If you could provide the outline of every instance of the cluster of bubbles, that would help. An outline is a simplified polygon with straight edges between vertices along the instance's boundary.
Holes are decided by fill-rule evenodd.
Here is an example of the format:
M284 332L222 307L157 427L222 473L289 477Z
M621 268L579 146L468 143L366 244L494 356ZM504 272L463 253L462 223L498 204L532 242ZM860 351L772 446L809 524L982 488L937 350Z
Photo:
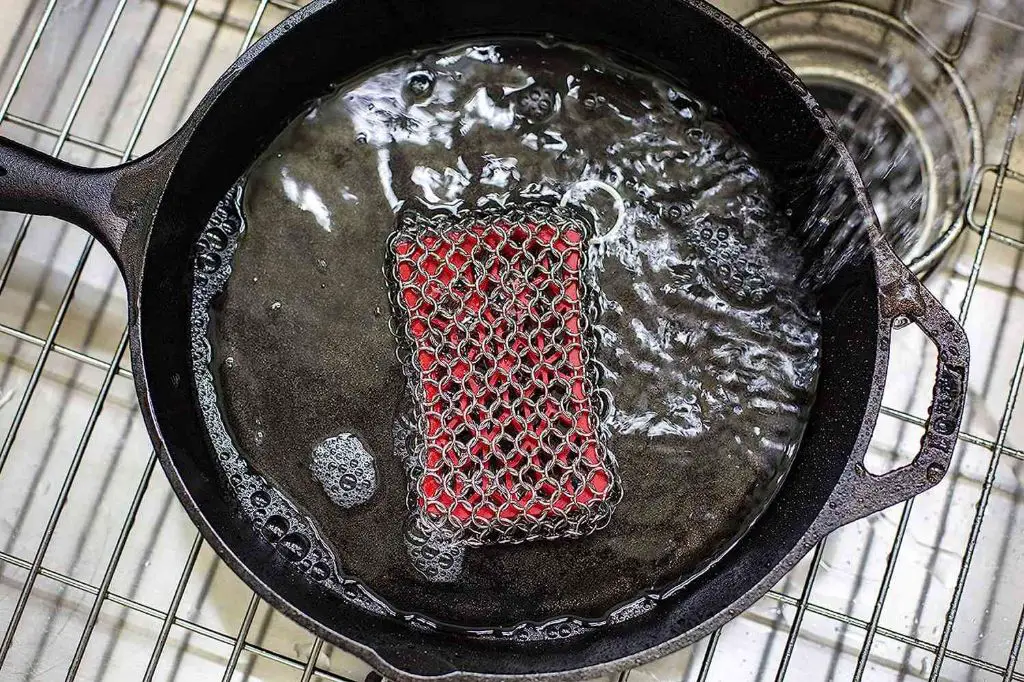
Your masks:
M313 476L320 482L328 496L334 503L346 509L365 503L372 497L377 487L377 479L373 456L367 450L357 436L347 433L327 439L314 448L312 456L311 469Z

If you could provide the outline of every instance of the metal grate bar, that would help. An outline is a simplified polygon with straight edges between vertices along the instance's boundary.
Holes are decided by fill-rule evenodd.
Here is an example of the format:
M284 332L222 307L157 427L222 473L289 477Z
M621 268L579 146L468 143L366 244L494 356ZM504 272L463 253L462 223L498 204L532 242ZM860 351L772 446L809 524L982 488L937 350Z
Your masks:
M182 15L172 39L165 53L141 111L133 127L121 159L122 162L128 161L136 145L163 83L167 76L169 68L177 52L189 22L196 9L197 0L190 0Z
M1005 406L996 440L970 532L965 553L941 636L935 662L930 677L930 682L937 682L965 585L984 517L992 486L1003 449L1024 371L1024 345L1022 345L1014 372L1009 395ZM1021 107L1024 102L1024 77L1019 83L1002 156L1001 167L996 179L992 201L986 216L986 229L978 246L978 252L983 252L987 235L995 219L1006 175L1014 142L1018 131ZM973 292L969 285L961 310L966 311L967 297ZM972 280L977 281L977 272L972 269Z
M316 663L318 659L324 643L323 638L316 637L310 651L309 657L303 671L300 682L309 682L316 669Z
M1006 671L1003 678L1004 682L1008 682L1013 676L1013 671L1015 670L1021 646L1022 640L1024 640L1024 609L1023 607L1018 621L1013 641L1007 661L1006 667Z
M62 509L104 402L127 344L128 330L125 326L114 360L108 371L78 448L73 458L56 506L53 511L22 590L3 641L0 645L0 668L6 659L18 625L25 608ZM86 242L40 354L0 453L0 471L6 462L29 403L33 395L44 365L65 317L76 286L95 241L90 237ZM54 155L58 154L66 139L126 5L126 0L119 0L91 62L53 150ZM193 0L183 14L177 30L167 50L132 132L126 149L121 160L126 161L137 141L181 40L187 23L197 1ZM17 241L19 244L32 218L27 215L22 223ZM5 264L5 273L10 271L6 264L12 263L18 251L14 248ZM0 280L0 292L4 284Z
M970 13L955 41L947 47L935 43L930 36L919 28L914 22L911 16L911 11L913 0L900 0L897 12L902 21L917 34L918 38L930 46L946 61L954 62L961 57L968 43L970 35L974 27L979 12L980 0L970 0Z
M707 646L697 678L696 682L706 682L710 671L711 664L721 636L721 629L714 631L707 641Z
M75 286L83 271L89 250L91 246L91 241L87 246L82 257L80 257L72 274L70 283L65 291L57 310L57 315L44 342L13 419L0 450L0 474L3 471L19 429L24 418L30 401L40 377L48 354L54 343L59 330L59 324L66 314L74 294Z
M881 409L882 414L900 419L915 426L924 427L926 420L898 409L883 406ZM994 450L996 446L996 442L990 439L971 434L970 432L962 431L958 435L958 440L990 450ZM1008 455L1016 459L1024 461L1024 451L1003 444L1003 454Z
M88 366L106 371L110 367L111 363L79 351L54 343L52 347L52 352L78 361ZM34 335L0 323L0 332L19 340L41 348L45 345L45 340ZM117 372L119 376L129 379L133 378L130 370L124 367L118 367Z
M238 55L244 53L252 43L254 39L260 23L269 4L269 0L261 0L255 11L244 38L238 51Z
M6 94L0 106L0 121L5 118L21 83L24 79L29 65L38 47L44 31L56 6L57 0L48 0L41 16Z
M810 568L799 597L796 603L797 610L790 630L776 675L776 682L780 682L784 679L789 666L803 619L809 604L810 596L817 573L820 566L822 555L826 539L816 545L810 564Z
M1018 249L1024 249L1024 241L1004 234L997 230L991 230L990 235L992 239L1005 245ZM984 228L976 226L973 221L968 220L966 224L973 231L980 234ZM990 283L985 286L992 286ZM1007 177L1010 177L1008 173Z
M127 329L122 335L115 357L115 362L106 373L73 457L47 524L39 543L28 575L25 580L4 637L0 645L0 667L2 667L13 642L17 628L40 570L44 556L50 544L62 510L67 500L97 421L116 374L116 366L128 345Z
M1007 176L1010 158L1018 130L1021 105L1024 98L1024 78L1019 84L996 178L991 200L985 218L984 225L972 264L967 286L960 308L959 321L962 325L966 323L967 315L980 274L981 266L987 247Z
M66 681L69 682L76 677L93 631L97 623L104 600L108 597L110 585L116 572L117 565L126 545L153 473L156 462L156 455L154 451L150 456L133 498L120 533L102 579L96 591L95 596L66 676Z
M4 116L3 120L33 131L53 137L59 137L61 133L59 129L21 117L15 114L8 113ZM75 134L68 134L67 141L114 158L120 158L124 152L111 146L103 144Z
M877 634L902 644L933 654L938 651L938 645L898 631L892 630L880 625L877 630ZM869 626L869 622L813 603L808 604L807 610L812 613L829 618L843 624L866 630ZM1000 675L1005 674L1005 669L979 658L951 649L947 649L946 657L982 670ZM770 591L767 596L787 605L796 606L799 600L795 597L774 591ZM1024 674L1013 672L1013 680L1024 680Z
M109 20L104 33L90 63L61 129L51 149L51 155L58 156L61 152L95 75L104 56L115 29L127 3L127 0L119 0ZM0 293L2 293L28 228L34 216L25 216L0 274ZM8 93L12 98L21 81L14 81ZM91 239L84 250L83 261L88 254ZM68 290L73 289L78 280L74 277ZM40 359L45 361L45 350ZM0 452L0 464L4 456ZM29 397L30 391L26 391L26 398ZM45 29L45 24L40 25Z
M879 592L879 597L875 603L857 662L852 682L860 682L866 669L874 638L879 628L879 624L882 612L896 566L899 554L899 549L902 545L913 507L913 498L904 504L896 534L893 543L893 550L888 555L885 570Z
M222 682L230 682L233 676L260 602L259 596L253 593L234 642L231 653L222 678Z
M197 532L190 552L187 558L167 612L163 619L163 623L143 678L143 682L151 682L163 651L177 611L183 596L203 543L201 535Z
M3 470L45 363L73 297L75 288L80 278L93 244L93 239L89 237L63 296L46 340L41 350L18 407L0 450L0 473ZM53 156L59 154L107 47L126 4L127 0L119 0L77 93L60 135L52 149ZM22 222L17 236L0 274L0 294L2 292L32 217L27 215ZM13 83L10 92L15 90L18 83ZM45 24L41 24L41 31Z
M888 596L896 566L899 560L909 522L914 506L914 497L903 504L898 525L887 556L885 571L876 597L868 627L859 652L853 677L854 682L860 682L867 667L875 636L878 632L881 616ZM908 420L904 419L897 438L897 449L906 436L904 425L915 423L923 428L927 420ZM923 359L917 370L914 384L918 386L926 373ZM946 282L939 300L944 300L948 297L953 279L951 276ZM889 412L908 417L905 411L889 410ZM869 547L874 544L874 531L872 528L869 543ZM869 550L863 553L861 562L867 562ZM913 402L913 396L907 396L908 405ZM883 407L883 413L887 411Z
M173 616L172 624L191 632L223 644L234 644L238 641L231 636L178 616ZM167 617L168 613L159 609L112 592L107 592L105 597L107 601L147 616L163 620ZM242 650L246 651L275 662L283 664L296 670L302 670L306 662L287 656L248 642L242 642ZM101 591L92 585L60 572L43 567L39 574L65 586L73 588L88 594L99 596ZM25 569L31 568L30 562L10 554L0 551L0 561ZM322 670L317 670L316 675L335 682L356 682L348 678Z
M61 572L43 567L39 575L97 597L106 591ZM116 593L106 592L105 598L112 603L155 618L165 619L169 613ZM809 602L807 606L807 611L841 623L867 630L869 623L833 609ZM883 627L878 627L878 634L898 642L933 653L938 649L937 645L921 639ZM174 616L173 624L223 643L236 643L236 639L178 616ZM1003 669L971 656L949 649L946 656L955 660L977 666L1002 674ZM0 561L25 569L32 567L30 562L5 552L0 552ZM798 606L799 598L772 590L766 596L789 606ZM135 497L141 504L141 497L150 478L156 458L152 455L146 473L142 478ZM285 662L297 669L303 669L304 662L271 653L267 657L279 662ZM127 541L127 533L139 508L136 504L129 513L123 536ZM262 655L259 647L245 642L244 650ZM108 569L112 579L117 551ZM1024 675L1018 674L1013 678L1024 680ZM347 678L336 677L331 679L347 680ZM109 581L105 577L104 583L109 587ZM324 671L317 671L317 675L324 675ZM710 655L705 656L710 666ZM118 547L123 550L123 542Z

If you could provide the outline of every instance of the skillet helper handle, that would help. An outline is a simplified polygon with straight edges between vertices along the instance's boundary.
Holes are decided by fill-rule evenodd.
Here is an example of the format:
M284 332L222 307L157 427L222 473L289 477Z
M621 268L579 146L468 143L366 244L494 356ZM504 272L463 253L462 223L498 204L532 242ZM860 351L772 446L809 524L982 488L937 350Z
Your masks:
M91 169L73 165L6 138L0 136L0 210L55 217L75 224L85 229L108 249L120 263L120 250L127 224L126 217L118 215L114 207L115 188L130 165L101 169Z
M883 474L871 474L863 465L865 447L852 459L846 475L852 481L850 486L841 486L843 499L838 501L842 525L906 500L938 484L948 470L956 444L967 393L969 346L965 332L956 320L892 252L887 245L881 245L877 262L880 281L879 346L887 361L892 330L914 322L938 348L938 362L929 410L919 451L911 463Z

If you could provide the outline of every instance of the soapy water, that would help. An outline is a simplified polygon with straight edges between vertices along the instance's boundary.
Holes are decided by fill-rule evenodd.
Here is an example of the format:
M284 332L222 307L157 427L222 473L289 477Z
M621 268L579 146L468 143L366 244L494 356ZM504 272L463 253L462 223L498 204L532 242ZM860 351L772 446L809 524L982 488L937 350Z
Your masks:
M659 547L685 545L686 536L707 532L721 554L752 524L785 476L813 398L818 358L818 320L811 296L799 286L800 250L773 201L771 184L713 107L659 80L632 72L596 54L564 46L508 41L502 44L459 48L390 64L318 102L277 140L250 173L308 217L309 228L331 235L348 233L353 225L377 224L383 241L395 218L372 210L383 203L395 212L412 200L440 209L545 200L575 207L594 222L589 261L597 300L593 324L601 387L610 395L602 426L623 466L624 501L618 516L634 516L645 530L629 542L662 538ZM246 513L285 557L303 555L296 567L330 566L325 583L373 611L403 615L342 569L310 520L248 465L227 434L210 365L210 305L229 282L235 248L245 248L244 229L225 230L221 224L240 219L240 186L219 208L199 243L193 317L196 381L205 420L227 478ZM678 580L667 588L609 604L606 617L594 620L565 615L542 623L474 629L472 635L526 638L570 636L588 627L619 621L646 611L682 585ZM410 513L403 541L409 559L427 582L458 582L467 550L456 538L424 533ZM334 464L319 469L315 455L311 470L334 502L332 483L316 473L352 466L373 472L373 458L397 457L410 469L412 453L399 410L393 447L372 452L343 424L327 449ZM351 177L289 161L289 144L331 145L338 136L349 136L369 167L346 168ZM675 496L674 482L704 478L738 509L702 508ZM665 475L630 479L629 469L654 460ZM409 622L439 626L428 618L406 613ZM260 218L246 198L246 220ZM613 535L617 520L596 535Z
M327 439L316 447L312 454L311 470L314 477L320 482L331 501L343 508L348 508L364 503L370 499L376 490L377 480L373 458L356 435L346 433Z

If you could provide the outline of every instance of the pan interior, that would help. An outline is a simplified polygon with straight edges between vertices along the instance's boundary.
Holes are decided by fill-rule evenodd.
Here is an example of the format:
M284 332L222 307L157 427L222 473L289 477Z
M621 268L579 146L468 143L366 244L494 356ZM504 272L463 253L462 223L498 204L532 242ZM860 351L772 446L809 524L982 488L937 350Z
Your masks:
M557 44L503 40L410 56L355 79L309 109L279 137L219 207L197 247L193 340L197 390L226 481L267 542L311 579L337 585L337 595L381 612L416 614L423 623L531 633L525 621L548 623L539 631L567 637L585 624L639 613L726 553L768 504L788 470L813 399L818 359L818 322L813 300L798 287L799 253L768 178L713 104L594 52ZM587 263L597 301L591 322L597 385L611 399L595 402L622 495L606 526L579 538L460 548L458 576L444 583L416 568L408 550L410 477L394 435L411 408L409 373L396 352L394 290L386 265L397 210L413 205L456 210L497 203L510 208L534 201L564 204L589 225ZM317 470L324 453L346 461L369 456L374 488L350 505Z

